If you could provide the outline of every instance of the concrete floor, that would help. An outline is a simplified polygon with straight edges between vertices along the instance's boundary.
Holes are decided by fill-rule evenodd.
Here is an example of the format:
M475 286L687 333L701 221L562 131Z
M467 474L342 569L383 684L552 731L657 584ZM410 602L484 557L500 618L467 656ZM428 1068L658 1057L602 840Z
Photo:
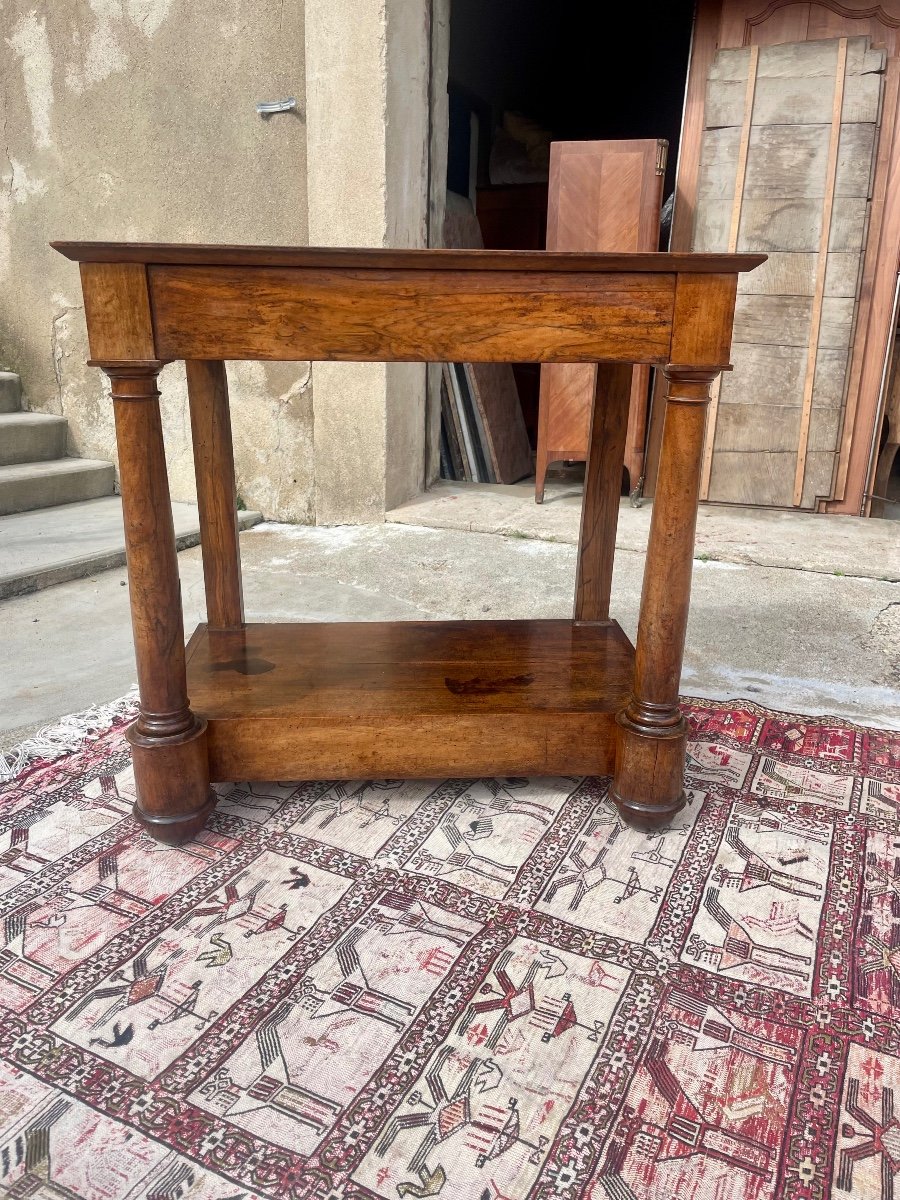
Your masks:
M775 709L842 716L864 724L900 728L900 591L897 555L886 545L879 563L841 553L842 573L828 573L827 549L841 544L843 519L809 519L807 554L816 569L714 560L698 550L682 691L711 698L744 697ZM558 617L570 615L576 552L568 541L391 523L382 526L319 528L263 524L240 535L248 620L323 620ZM127 691L135 679L125 573L121 568L0 602L2 693L0 697L0 746L7 748L62 714L114 699ZM612 611L631 638L635 633L643 565L641 548L623 548L617 554ZM200 551L195 548L179 554L187 629L204 617ZM743 529L761 559L781 554L765 520Z
M893 521L842 517L823 518L811 513L705 504L699 508L695 552L699 559L900 581L900 524ZM439 481L427 493L387 514L388 522L480 532L577 544L580 523L582 484L577 480L568 483L550 480L543 505L535 505L533 481L510 485L480 485ZM649 500L636 509L626 498L620 504L616 543L619 549L644 552L653 508Z

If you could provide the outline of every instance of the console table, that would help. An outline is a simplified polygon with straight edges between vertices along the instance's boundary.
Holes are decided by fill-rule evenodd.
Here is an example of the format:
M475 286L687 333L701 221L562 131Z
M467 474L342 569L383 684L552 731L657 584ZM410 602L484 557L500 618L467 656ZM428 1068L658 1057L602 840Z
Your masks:
M613 773L612 795L625 820L648 828L668 822L682 805L686 727L677 702L688 608L702 446L711 383L728 366L738 273L762 263L764 255L604 254L359 250L57 242L53 247L80 265L92 364L110 376L115 417L141 712L129 730L137 790L136 817L154 838L177 844L199 831L215 803L211 781ZM257 624L244 621L225 360L599 362L571 620L304 624ZM610 588L632 370L635 363L661 365L668 381L664 427L635 649L609 615ZM186 360L208 617L186 647L157 386L163 364Z

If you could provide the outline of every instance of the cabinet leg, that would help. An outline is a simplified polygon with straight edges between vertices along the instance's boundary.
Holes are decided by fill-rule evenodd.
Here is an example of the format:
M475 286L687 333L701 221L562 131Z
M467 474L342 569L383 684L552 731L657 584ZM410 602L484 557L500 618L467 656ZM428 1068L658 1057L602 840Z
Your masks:
M536 456L535 467L535 503L542 504L544 499L546 476L549 465L545 455L539 449Z
M669 823L685 803L683 780L687 727L679 707L678 698L689 603L695 529L706 413L715 370L669 368L663 435L644 576L636 649L634 689L630 702L617 717L617 752L612 797L627 823L648 829Z
M111 381L116 424L131 609L140 700L140 713L126 735L132 748L137 796L135 817L154 838L173 845L191 838L204 824L216 801L209 780L205 722L191 711L187 695L183 621L172 513L168 486L156 379L161 363L102 364Z

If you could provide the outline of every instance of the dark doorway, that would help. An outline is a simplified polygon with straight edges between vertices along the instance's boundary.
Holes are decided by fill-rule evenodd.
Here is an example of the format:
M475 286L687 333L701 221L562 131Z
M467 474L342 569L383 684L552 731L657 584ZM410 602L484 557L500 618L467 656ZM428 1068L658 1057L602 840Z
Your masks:
M666 5L613 6L562 0L452 0L450 27L448 189L468 197L475 208L487 249L543 249L545 245L549 141L664 137L669 142L664 197L673 190L693 20L693 0L672 0ZM516 366L516 377L529 436L536 439L539 369L533 363Z

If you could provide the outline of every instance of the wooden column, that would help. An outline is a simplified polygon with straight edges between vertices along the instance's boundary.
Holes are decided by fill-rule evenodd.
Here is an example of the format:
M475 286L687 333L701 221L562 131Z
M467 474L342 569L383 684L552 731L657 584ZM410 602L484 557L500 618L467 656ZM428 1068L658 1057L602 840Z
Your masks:
M232 436L225 365L222 361L188 360L186 364L199 515L208 625L211 630L242 629L244 621Z
M100 363L111 380L117 438L132 619L140 700L140 713L127 735L133 754L137 799L134 815L153 837L173 845L188 839L202 827L216 800L209 786L205 720L198 719L190 709L186 686L184 631L174 532L164 452L157 383L160 361Z
M706 418L711 386L719 370L670 367L666 369L667 391L660 460L645 567L636 650L634 688L630 703L617 717L618 731L616 769L611 794L622 815L631 824L649 828L668 823L684 804L683 778L687 729L678 701L689 604L694 541Z
M603 363L598 365L595 395L591 417L579 540L574 612L574 621L608 621L615 544L622 479L622 467L629 416L633 371L632 365Z

